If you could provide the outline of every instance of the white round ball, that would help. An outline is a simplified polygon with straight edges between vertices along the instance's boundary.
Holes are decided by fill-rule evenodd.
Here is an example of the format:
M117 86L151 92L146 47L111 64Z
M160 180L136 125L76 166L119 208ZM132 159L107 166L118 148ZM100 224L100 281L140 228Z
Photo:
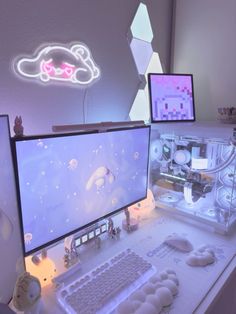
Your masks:
M176 272L172 269L166 268L168 269L163 270L168 274L172 274L176 275Z
M138 308L144 303L137 300L129 300L132 302L134 311L138 309Z
M168 278L168 274L164 271L163 271L159 273L160 278L163 280L167 279Z
M176 284L171 280L169 279L165 279L167 280L163 280L162 283L162 284L170 290L173 296L175 296L178 292L178 288Z
M133 304L133 302L129 300L126 300L120 304L117 308L117 312L118 314L122 314L133 313L135 310Z
M132 300L136 300L142 302L144 302L146 298L146 294L142 291L140 290L135 291L132 295L131 295L129 299Z
M148 280L152 283L160 282L162 280L159 275L154 275Z
M168 274L168 279L172 280L177 286L179 285L179 281L177 277L173 274Z
M162 287L163 287L163 286L162 282L157 282L154 284L153 285L155 289L156 290Z
M157 312L154 306L150 303L144 302L135 312L135 314L157 314ZM125 313L128 314L128 313L129 312Z
M171 291L166 287L162 287L157 290L156 289L155 295L158 299L159 298L162 305L163 306L169 306L173 301L173 297Z
M148 295L146 299L147 304L148 303L151 303L155 308L156 309L156 313L157 313L161 312L162 308L162 302L161 304L160 298L158 298L154 295Z
M142 288L142 290L146 295L153 294L154 294L156 290L155 286L151 283L149 283L145 284Z

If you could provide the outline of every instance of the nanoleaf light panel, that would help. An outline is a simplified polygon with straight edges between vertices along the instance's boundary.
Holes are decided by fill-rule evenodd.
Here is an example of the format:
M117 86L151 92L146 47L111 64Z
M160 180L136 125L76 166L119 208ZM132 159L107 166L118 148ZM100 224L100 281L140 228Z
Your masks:
M23 56L14 61L14 67L15 71L20 77L44 83L56 82L61 83L71 84L75 86L86 86L92 83L100 77L100 69L96 64L88 47L84 44L80 42L67 45L59 44L53 44L41 46L32 56Z
M146 5L142 3L141 2L137 10L134 18L130 28L132 35L132 37L139 38L137 39L143 40L147 42L151 42L153 38L153 33L150 20L149 17L148 11Z
M130 120L143 120L147 121L150 120L150 115L148 94L147 87L147 74L150 72L155 73L163 73L162 67L158 53L154 51L152 46L153 34L151 23L146 4L140 3L137 10L129 30L128 35L129 42L131 51L134 59L138 74L140 78L140 85L129 113Z

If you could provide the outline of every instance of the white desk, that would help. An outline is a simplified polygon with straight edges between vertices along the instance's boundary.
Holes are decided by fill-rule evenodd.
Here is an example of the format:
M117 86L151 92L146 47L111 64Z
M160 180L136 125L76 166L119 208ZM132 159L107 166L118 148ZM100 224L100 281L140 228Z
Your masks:
M179 292L170 308L168 308L164 313L174 314L178 314L182 313L187 314L193 313L202 314L206 312L210 314L223 313L211 311L219 300L226 300L221 292L221 288L225 283L234 269L236 263L233 258L236 251L236 235L228 236L219 235L178 220L156 210L154 210L149 218L141 221L138 230L128 234L122 230L120 240L109 239L105 233L99 250L92 244L85 245L81 250L80 258L82 263L82 269L77 273L80 277L90 270L124 249L128 247L132 249L156 266L158 272L166 268L171 268L175 270L179 279ZM192 267L186 264L185 261L187 254L175 250L163 244L165 237L173 232L188 236L195 249L204 244L210 245L214 248L217 260L214 264L204 267ZM44 288L42 293L44 302L46 306L45 314L57 314L64 313L63 309L57 304L53 287L51 285ZM51 250L49 254L54 258L61 254L60 258L57 257L57 268L59 272L63 269L62 255L64 254L63 247L59 245ZM121 225L121 221L124 217L124 213L114 218L115 226Z

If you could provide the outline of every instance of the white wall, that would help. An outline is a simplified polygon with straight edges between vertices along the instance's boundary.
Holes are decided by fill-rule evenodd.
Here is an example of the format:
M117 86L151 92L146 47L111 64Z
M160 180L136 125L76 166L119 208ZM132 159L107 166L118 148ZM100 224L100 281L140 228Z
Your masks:
M75 123L126 120L137 90L139 81L136 69L126 36L140 1L136 0L47 0L36 1L18 0L0 0L0 69L0 113L9 114L12 127L15 115L22 115L26 134L51 132L51 126L55 124L68 124ZM58 85L43 86L36 83L22 80L15 76L11 68L12 60L19 55L31 55L41 44L53 42L68 43L73 41L81 41L89 46L96 63L101 67L102 78L85 92L84 90ZM159 53L165 69L169 69L170 38L172 7L172 0L144 0L150 14L155 38L153 42L154 48Z
M194 77L195 87L196 111L198 120L215 120L217 117L217 107L225 107L236 106L236 99L235 95L236 89L236 33L236 0L176 0L175 31L172 60L173 68L173 72L193 73Z

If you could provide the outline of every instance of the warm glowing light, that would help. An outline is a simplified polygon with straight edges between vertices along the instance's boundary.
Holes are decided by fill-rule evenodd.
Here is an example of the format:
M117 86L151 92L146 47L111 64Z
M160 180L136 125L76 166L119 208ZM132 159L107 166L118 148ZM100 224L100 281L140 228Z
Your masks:
M155 208L155 200L152 191L149 189L148 188L147 194L147 198L129 207L128 208L129 211L131 216L132 217L138 220L144 220L151 217L153 209Z
M39 48L33 57L23 57L19 59L14 63L14 67L17 74L28 79L35 79L45 83L51 81L64 82L68 82L76 85L85 86L92 83L94 81L100 76L100 70L95 63L87 46L81 43L76 43L66 46L53 44Z
M25 259L26 264L26 268L29 273L34 276L38 278L42 287L43 287L51 283L51 280L57 275L56 271L56 267L54 262L53 261L53 260L48 257L40 259L39 263L37 264L35 264L32 262L30 257L29 257Z

